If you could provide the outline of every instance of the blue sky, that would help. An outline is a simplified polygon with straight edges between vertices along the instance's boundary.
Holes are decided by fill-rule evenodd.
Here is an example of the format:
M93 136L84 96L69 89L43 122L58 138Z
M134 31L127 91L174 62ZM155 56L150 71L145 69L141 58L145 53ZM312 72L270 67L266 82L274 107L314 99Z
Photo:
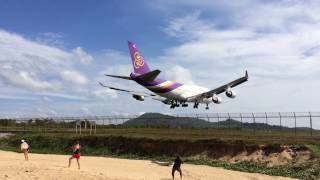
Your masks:
M145 5L144 1L118 1L114 0L108 1L97 1L93 2L88 0L80 1L76 3L73 1L67 1L58 3L51 0L38 1L26 1L5 1L0 8L0 15L1 19L0 26L5 28L10 31L21 34L27 37L33 38L44 32L52 32L61 35L66 43L66 48L71 48L74 46L80 46L84 48L88 51L96 52L108 48L126 50L124 44L129 39L142 42L142 46L148 42L151 42L155 48L146 51L152 53L157 48L164 48L169 43L175 42L169 38L165 38L159 41L159 37L163 37L165 35L160 29L165 26L166 20L157 13L155 13ZM149 44L144 47L149 47Z
M210 112L295 111L318 111L320 106L317 100L320 96L317 90L320 86L319 74L320 42L320 5L318 1L296 1L292 0L274 1L258 1L244 0L229 2L205 0L197 1L190 0L180 1L159 0L149 1L140 0L134 1L70 1L36 0L34 1L2 1L0 8L0 110L1 116L44 116L126 114L136 114L144 112L183 113ZM236 88L238 96L231 100L221 95L225 102L220 105L215 105L207 112L201 106L199 110L189 109L172 110L160 103L150 100L138 102L128 95L104 89L98 85L97 80L110 85L141 91L148 91L133 83L104 77L104 73L128 75L132 69L126 41L135 41L152 68L162 69L162 78L175 80L183 83L194 84L214 88L243 75L245 70L249 71L251 81Z

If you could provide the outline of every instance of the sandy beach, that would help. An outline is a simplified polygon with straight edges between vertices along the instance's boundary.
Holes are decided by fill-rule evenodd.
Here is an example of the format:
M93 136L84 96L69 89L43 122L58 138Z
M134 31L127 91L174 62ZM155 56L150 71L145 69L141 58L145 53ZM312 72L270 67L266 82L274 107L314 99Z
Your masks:
M29 160L27 163L23 158L23 154L14 152L0 151L0 179L28 179L51 180L60 180L64 179L69 180L77 179L90 180L104 179L109 180L171 180L171 167L158 165L146 160L132 160L112 158L81 156L81 170L77 169L76 161L74 160L70 168L67 167L68 159L69 156L65 155L33 154L29 154ZM274 177L260 174L246 173L199 165L194 165L184 164L182 168L185 180L212 180L216 179L223 180L272 180L276 179L281 180L290 179L292 178ZM177 172L175 177L179 177Z

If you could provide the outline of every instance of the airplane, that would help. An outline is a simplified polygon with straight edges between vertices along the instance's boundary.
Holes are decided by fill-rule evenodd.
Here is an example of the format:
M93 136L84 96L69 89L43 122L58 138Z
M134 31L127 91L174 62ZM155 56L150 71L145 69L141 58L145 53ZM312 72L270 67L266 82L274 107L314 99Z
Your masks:
M230 98L236 98L236 92L232 88L248 80L248 73L246 70L244 76L212 90L208 89L209 88L193 85L188 85L172 81L164 80L158 77L161 71L157 69L152 71L150 69L148 65L135 43L128 41L129 50L131 56L133 69L134 71L128 76L115 75L105 74L105 76L122 79L135 81L135 82L151 91L152 93L139 92L108 86L100 82L98 83L102 86L113 90L125 92L131 94L133 98L139 101L144 101L146 97L151 97L152 99L160 101L168 105L173 109L177 107L188 107L188 103L193 103L193 108L198 109L199 104L205 104L208 111L210 103L220 104L223 100L217 95L225 92L226 96Z

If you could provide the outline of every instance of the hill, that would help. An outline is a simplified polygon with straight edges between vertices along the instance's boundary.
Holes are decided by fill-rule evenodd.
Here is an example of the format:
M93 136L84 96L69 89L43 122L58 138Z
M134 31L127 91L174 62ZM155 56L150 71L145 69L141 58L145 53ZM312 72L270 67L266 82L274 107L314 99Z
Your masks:
M122 124L132 126L147 126L168 127L174 127L174 128L178 127L191 128L200 128L211 127L212 123L209 122L201 119L189 117L178 117L156 113L146 113L136 118L132 119L131 119Z
M122 125L133 126L145 126L166 127L170 127L175 128L179 127L184 128L208 128L212 127L231 128L239 128L241 127L246 129L267 130L290 130L295 129L284 126L280 127L279 125L271 125L264 123L250 123L246 122L242 123L239 121L232 119L227 119L223 121L217 122L209 122L205 120L197 118L189 117L179 117L161 114L159 113L146 113L138 117L127 121ZM297 130L302 130L307 131L311 128L304 127L297 127Z

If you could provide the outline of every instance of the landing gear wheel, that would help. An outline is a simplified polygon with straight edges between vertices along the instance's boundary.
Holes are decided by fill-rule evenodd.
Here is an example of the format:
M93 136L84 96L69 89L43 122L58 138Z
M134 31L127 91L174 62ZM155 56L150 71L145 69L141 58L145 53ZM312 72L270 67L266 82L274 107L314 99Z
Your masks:
M199 109L198 108L199 103L197 102L196 101L193 108L195 109Z
M182 104L182 107L188 107L188 104Z

